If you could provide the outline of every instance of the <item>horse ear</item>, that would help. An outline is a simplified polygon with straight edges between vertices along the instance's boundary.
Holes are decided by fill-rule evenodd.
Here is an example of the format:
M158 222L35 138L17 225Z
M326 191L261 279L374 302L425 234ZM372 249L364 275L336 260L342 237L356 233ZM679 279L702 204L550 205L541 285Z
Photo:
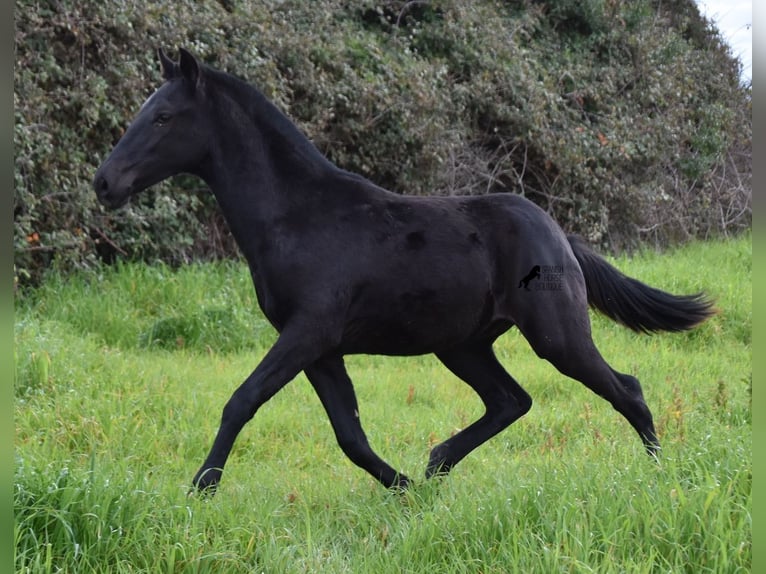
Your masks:
M201 78L201 66L195 57L189 52L183 48L179 48L180 60L179 64L182 76L196 89L199 86Z
M164 79L169 80L176 76L177 74L176 64L169 58L161 48L159 48L158 53L162 69L162 74Z

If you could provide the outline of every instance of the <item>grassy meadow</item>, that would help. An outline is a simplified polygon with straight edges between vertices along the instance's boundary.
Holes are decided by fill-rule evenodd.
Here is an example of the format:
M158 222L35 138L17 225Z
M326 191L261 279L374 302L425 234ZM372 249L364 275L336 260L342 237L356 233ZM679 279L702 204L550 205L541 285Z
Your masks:
M348 370L356 385L362 419L372 446L386 460L419 482L405 494L390 493L344 457L317 398L302 374L261 409L238 438L215 498L188 496L189 483L211 445L223 405L275 338L259 311L244 264L191 265L175 271L162 266L124 265L64 279L53 275L37 290L17 297L15 321L15 571L37 573L469 573L743 573L751 570L751 240L746 238L696 243L661 254L650 252L615 260L625 273L672 292L706 291L716 299L721 313L691 333L640 336L593 314L594 339L613 368L639 377L664 446L659 465L647 458L635 432L607 403L537 358L517 331L506 334L496 343L497 356L536 401L529 414L467 457L446 479L427 482L422 479L430 447L476 419L482 411L479 399L431 356L411 358L348 357Z

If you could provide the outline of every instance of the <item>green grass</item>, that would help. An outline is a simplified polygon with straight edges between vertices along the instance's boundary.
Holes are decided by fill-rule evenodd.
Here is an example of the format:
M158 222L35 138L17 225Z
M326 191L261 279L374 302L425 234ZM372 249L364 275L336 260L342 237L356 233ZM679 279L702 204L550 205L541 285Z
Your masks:
M445 480L418 483L404 495L391 494L343 457L317 398L302 375L265 405L245 428L234 447L216 498L187 497L189 482L209 449L225 401L262 356L274 336L259 313L246 267L236 264L193 266L174 271L165 268L127 265L92 275L49 279L40 289L17 300L15 336L15 540L17 572L286 573L309 572L358 573L749 572L751 561L751 244L748 238L695 244L661 255L650 253L616 260L622 270L651 284L679 293L704 289L717 299L720 314L692 333L640 337L594 314L594 338L612 367L640 378L665 449L659 465L647 458L633 429L605 402L537 358L517 332L507 334L496 343L497 355L536 400L530 414L468 456ZM348 357L367 434L378 453L411 477L422 478L430 447L480 415L480 401L432 358Z

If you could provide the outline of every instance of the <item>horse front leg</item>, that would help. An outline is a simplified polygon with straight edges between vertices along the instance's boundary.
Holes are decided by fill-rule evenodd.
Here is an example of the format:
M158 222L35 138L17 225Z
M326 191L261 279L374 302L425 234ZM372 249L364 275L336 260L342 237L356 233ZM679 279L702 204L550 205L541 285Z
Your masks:
M325 409L335 433L338 444L352 462L366 471L387 488L396 489L405 489L410 481L405 475L397 472L372 450L362 427L357 401L352 382L347 373L342 356L329 354L305 369L305 373L320 399Z
M311 330L293 329L284 331L253 372L232 395L223 410L219 429L207 458L193 479L193 486L198 490L213 494L221 479L224 466L237 436L246 423L254 416L258 409L280 390L308 365L322 354L324 348L314 340L305 338Z

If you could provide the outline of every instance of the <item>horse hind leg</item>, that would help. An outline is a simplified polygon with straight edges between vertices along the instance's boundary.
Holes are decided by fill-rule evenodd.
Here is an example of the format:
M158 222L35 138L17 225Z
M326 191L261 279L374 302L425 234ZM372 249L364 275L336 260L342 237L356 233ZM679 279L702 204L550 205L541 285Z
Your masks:
M518 326L538 356L547 360L563 374L581 382L595 393L608 401L628 421L638 434L649 454L656 455L660 448L651 413L645 402L640 383L635 377L617 372L606 363L592 340L587 308L570 301L547 307L547 312L536 320L519 322Z
M486 410L485 414L469 426L432 449L426 471L426 477L446 474L470 452L522 416L530 409L532 402L531 398L511 376L506 372L495 356L490 343L461 348L437 354L437 356L448 369L472 387L484 403Z

